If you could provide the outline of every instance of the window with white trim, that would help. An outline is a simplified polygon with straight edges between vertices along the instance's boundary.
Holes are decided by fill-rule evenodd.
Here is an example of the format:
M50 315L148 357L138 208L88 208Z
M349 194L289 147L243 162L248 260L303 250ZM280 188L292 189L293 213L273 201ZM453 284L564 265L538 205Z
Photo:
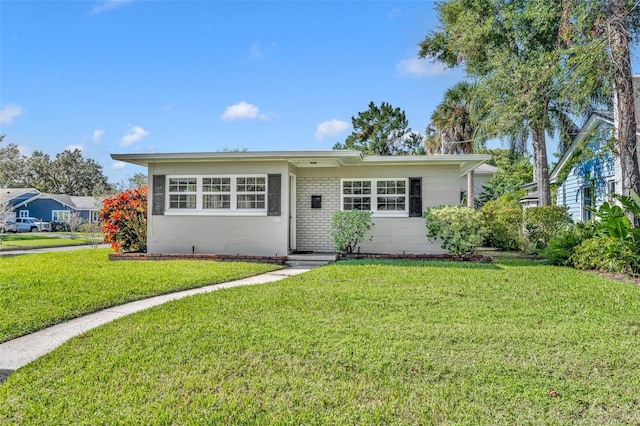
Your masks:
M169 179L169 187L168 191L169 197L169 209L196 209L197 185L197 178L193 177L174 177Z
M266 175L252 175L230 176L167 176L168 212L177 211L211 214L228 212L249 213L248 214L266 212L266 205L267 183Z
M375 214L404 215L408 214L408 179L404 178L400 179L394 178L392 179L387 178L383 179L367 179L347 180L345 179L341 181L342 191L342 210L364 210L371 211Z
M52 210L52 221L55 222L63 222L68 223L70 218L70 211L68 210Z
M231 177L206 177L202 179L203 203L203 209L231 209Z
M19 217L22 218L30 217L29 210L20 210L19 213Z
M266 181L266 177L238 177L236 182L237 200L237 209L265 209Z

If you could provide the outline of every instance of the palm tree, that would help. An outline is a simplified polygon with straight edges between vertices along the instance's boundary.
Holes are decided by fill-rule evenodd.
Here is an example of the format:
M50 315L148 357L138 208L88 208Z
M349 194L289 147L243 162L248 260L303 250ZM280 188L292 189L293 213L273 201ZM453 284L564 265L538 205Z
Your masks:
M446 154L468 154L472 153L484 145L485 138L480 134L479 118L481 109L474 94L475 84L466 81L462 81L446 91L443 100L431 115L431 121L427 129L427 135L425 139L425 151L429 154L441 153ZM473 194L474 175L472 170L467 175L467 205L472 208L474 200Z

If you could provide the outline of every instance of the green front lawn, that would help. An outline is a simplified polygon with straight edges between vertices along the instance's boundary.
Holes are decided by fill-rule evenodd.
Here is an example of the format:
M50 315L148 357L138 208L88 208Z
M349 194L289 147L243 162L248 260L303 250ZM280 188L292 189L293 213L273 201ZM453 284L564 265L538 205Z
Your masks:
M231 289L183 299L114 321L68 342L59 349L14 373L0 389L0 423L45 424L540 424L640 424L640 288L574 270L525 261L502 260L493 265L415 262L339 263L272 284Z
M75 239L68 238L64 238L54 235L39 233L22 233L12 234L6 233L1 235L0 236L0 251L5 250L10 250L36 248L61 246L80 245L85 245L91 242L79 235Z
M130 301L189 288L234 280L275 270L280 266L254 263L198 261L194 260L172 261L108 261L108 255L112 249L88 249L69 252L43 253L12 257L0 257L0 342L8 340L78 316Z

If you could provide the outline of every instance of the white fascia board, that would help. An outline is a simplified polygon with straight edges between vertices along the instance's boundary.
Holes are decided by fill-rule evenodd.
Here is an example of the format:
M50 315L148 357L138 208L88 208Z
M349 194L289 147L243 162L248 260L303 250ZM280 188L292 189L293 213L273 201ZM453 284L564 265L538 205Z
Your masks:
M362 152L351 150L325 150L321 151L266 151L244 152L218 152L208 153L204 152L184 153L117 154L111 154L112 159L139 165L146 166L150 163L179 162L227 161L233 160L238 161L275 161L279 160L286 161L293 160L304 161L305 159L310 161L322 159L325 160L334 160L346 164L359 161L362 156Z
M457 164L460 168L460 176L463 176L472 170L491 159L491 155L477 154L451 155L446 154L440 155L420 155L398 156L365 156L362 161L362 165L368 164L389 165L434 165Z
M418 165L459 164L461 176L472 170L491 159L490 155L471 154L461 155L427 155L391 156L368 156L354 150L325 150L323 151L272 151L238 152L192 153L165 153L131 154L111 154L112 159L139 165L146 166L152 163L187 162L243 161L286 161L300 167L311 167L324 165L337 167L352 165Z
M593 113L582 127L572 143L560 159L550 174L549 178L551 183L556 183L558 175L568 161L573 155L577 147L594 128L598 125L600 121L605 121L602 116Z

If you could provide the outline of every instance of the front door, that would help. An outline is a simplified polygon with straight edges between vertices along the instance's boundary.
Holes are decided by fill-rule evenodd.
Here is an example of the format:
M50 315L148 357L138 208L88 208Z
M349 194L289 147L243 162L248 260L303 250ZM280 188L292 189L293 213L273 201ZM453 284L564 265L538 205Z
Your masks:
M289 252L296 250L296 175L290 173L289 180L289 222Z

